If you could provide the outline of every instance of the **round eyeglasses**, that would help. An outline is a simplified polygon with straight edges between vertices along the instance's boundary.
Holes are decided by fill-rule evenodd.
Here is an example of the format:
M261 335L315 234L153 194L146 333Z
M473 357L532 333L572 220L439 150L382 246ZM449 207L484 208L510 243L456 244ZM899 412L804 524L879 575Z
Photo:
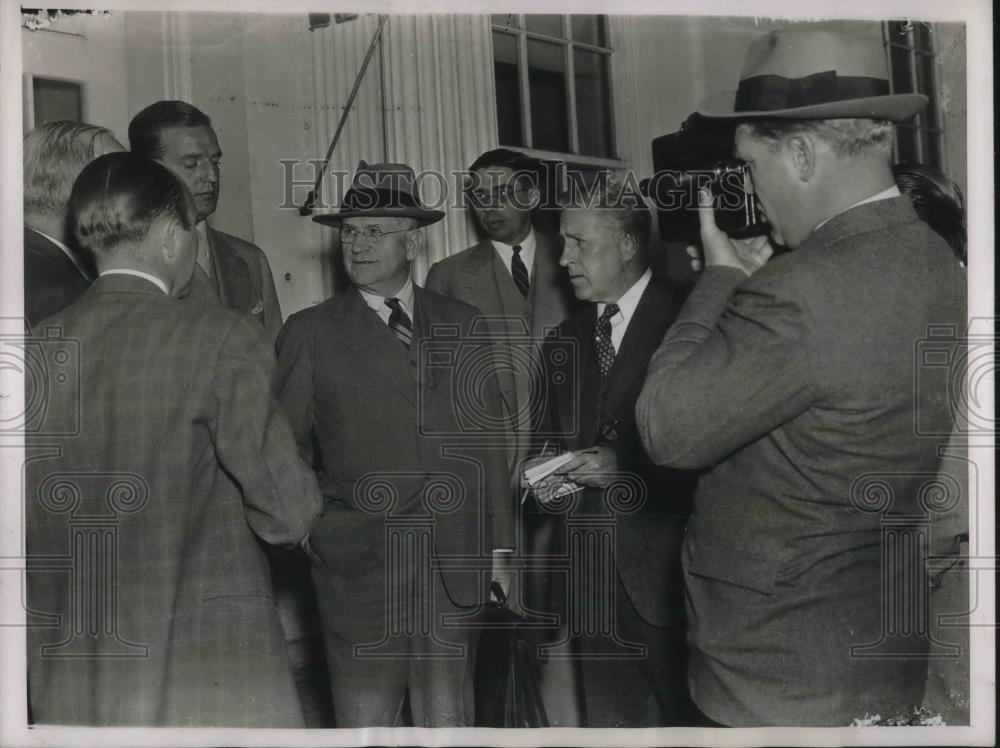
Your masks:
M411 229L406 229L391 231L383 231L377 226L368 226L360 229L352 226L343 226L340 230L340 236L342 243L347 244L354 243L359 234L363 235L370 243L376 244L382 241L383 238L388 235L413 230Z

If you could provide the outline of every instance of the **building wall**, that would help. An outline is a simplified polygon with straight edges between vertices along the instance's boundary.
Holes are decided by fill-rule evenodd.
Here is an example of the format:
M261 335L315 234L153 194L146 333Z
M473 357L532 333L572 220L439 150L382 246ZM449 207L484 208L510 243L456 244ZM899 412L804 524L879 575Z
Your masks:
M212 224L255 242L268 254L285 316L328 297L339 280L335 232L299 215L295 207L304 201L313 173L309 161L323 158L378 22L372 15L310 31L306 15L117 12L108 17L75 17L60 23L83 37L23 31L25 72L86 80L89 120L108 125L125 141L128 120L142 107L163 97L188 99L211 116L224 152L220 203ZM489 16L416 16L394 15L386 25L331 163L331 170L352 174L360 159L403 161L418 169L463 170L481 151L497 146ZM706 94L736 87L748 42L765 31L791 22L745 17L613 16L610 20L615 127L621 166L646 177L652 173L651 140L678 128ZM965 187L965 77L964 28L957 24L938 25L939 85L948 172ZM444 221L426 231L426 250L414 268L420 282L430 264L471 244L477 238L468 211L452 208ZM667 256L668 272L681 278L688 268L682 247ZM318 212L336 205L341 191L328 179ZM828 25L880 34L876 22L833 22Z

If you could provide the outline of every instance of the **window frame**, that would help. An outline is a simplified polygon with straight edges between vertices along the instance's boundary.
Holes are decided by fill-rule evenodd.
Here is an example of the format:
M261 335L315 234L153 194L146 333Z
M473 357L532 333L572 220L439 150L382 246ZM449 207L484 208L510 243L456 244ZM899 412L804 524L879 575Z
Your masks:
M907 51L907 70L911 91L924 94L929 98L928 108L933 108L935 127L925 125L925 113L918 114L920 125L915 122L900 123L896 125L897 135L900 129L914 133L916 154L919 162L947 172L946 132L942 122L942 113L938 104L938 92L940 77L936 30L933 24L925 23L928 44L926 49L918 47L914 34L914 28L918 22L909 22L902 18L882 22L882 33L889 74L890 93L896 93L891 48ZM930 58L931 81L924 91L918 90L918 72L917 55ZM931 162L927 157L926 139L930 137L936 138L937 162ZM894 33L894 26L904 22L909 23L904 37ZM899 163L899 135L894 139L893 152L894 161Z
M612 69L614 52L611 25L606 14L593 14L602 18L608 46L601 46L572 40L572 15L560 14L563 37L556 37L541 33L527 30L525 14L508 13L507 18L516 17L516 26L495 23L491 17L491 56L496 60L492 47L492 33L501 33L514 37L517 45L518 86L521 106L520 111L521 139L524 145L499 144L526 153L536 158L562 161L583 166L616 167L622 164L614 114L614 83ZM528 40L535 40L562 46L566 85L566 100L568 127L568 150L564 152L535 148L532 135L528 53ZM581 154L579 150L579 125L577 120L575 62L573 52L578 49L607 57L607 82L609 142L613 156L601 157Z

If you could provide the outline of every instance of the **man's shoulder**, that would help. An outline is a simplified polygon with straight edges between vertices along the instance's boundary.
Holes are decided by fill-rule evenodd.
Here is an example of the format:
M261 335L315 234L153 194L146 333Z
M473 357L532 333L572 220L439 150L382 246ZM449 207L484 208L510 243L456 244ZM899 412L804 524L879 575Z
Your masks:
M437 272L452 272L475 262L483 257L484 252L490 249L489 243L489 239L484 239L466 248L455 254L444 258L435 263L431 269Z
M228 233L209 227L210 234L214 243L223 243L236 253L255 260L266 262L266 255L260 247L249 241Z
M471 305L428 289L415 286L414 288L416 305L422 305L436 315L460 322L470 322L476 317L481 315L480 310Z

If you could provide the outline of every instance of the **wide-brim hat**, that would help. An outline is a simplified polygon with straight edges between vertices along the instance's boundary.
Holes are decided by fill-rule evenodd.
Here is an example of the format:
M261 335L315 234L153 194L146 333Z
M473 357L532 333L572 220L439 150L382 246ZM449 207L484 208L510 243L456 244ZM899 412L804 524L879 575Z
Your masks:
M325 225L340 226L343 219L354 217L389 217L416 218L419 227L435 223L444 217L444 212L425 208L419 197L414 171L409 165L388 163L369 164L361 160L354 176L351 187L346 191L339 211L313 217L313 221Z
M909 119L926 106L928 97L914 93L891 93L885 47L877 35L814 30L783 30L770 32L751 43L743 66L738 89L709 97L698 108L698 114L715 119L744 119L767 118L807 119L868 118L900 122Z

